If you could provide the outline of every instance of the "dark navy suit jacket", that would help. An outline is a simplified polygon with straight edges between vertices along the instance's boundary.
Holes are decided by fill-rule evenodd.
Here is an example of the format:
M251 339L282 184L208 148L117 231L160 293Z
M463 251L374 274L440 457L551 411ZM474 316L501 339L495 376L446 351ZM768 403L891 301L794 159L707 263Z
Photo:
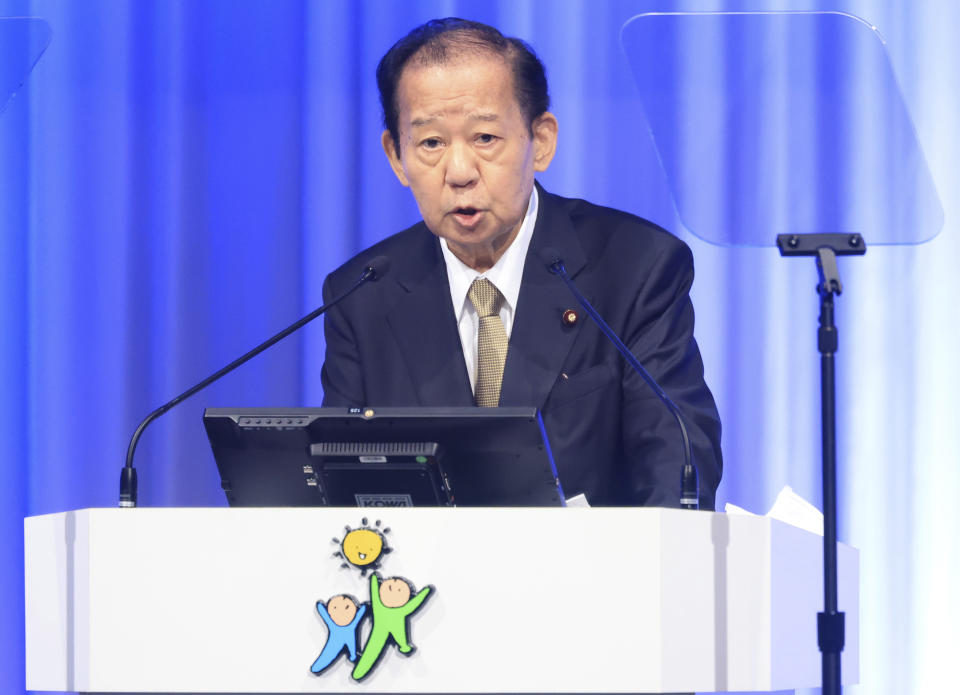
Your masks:
M715 402L703 379L703 365L693 336L694 316L689 291L693 278L692 256L686 244L644 219L587 202L554 196L539 188L539 212L524 268L503 378L500 406L535 406L541 410L563 489L567 497L583 492L591 505L634 505L679 506L682 443L675 419L586 315L561 280L546 269L537 252L550 246L560 252L570 276L684 414L700 476L701 508L712 509L721 473L720 424ZM325 406L475 406L466 370L439 241L422 222L369 248L329 275L324 286L325 302L357 281L366 262L381 254L391 259L390 271L382 281L367 284L325 315L327 352L322 374ZM576 309L582 316L572 327L561 320L566 309Z

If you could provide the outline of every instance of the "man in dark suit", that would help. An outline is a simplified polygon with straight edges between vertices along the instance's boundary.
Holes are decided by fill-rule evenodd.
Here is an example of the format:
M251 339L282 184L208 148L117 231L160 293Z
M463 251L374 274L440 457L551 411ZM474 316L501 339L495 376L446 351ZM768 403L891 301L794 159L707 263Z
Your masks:
M451 19L428 22L399 41L383 58L377 71L385 122L382 145L396 176L415 196L424 221L365 250L328 277L323 293L327 300L354 282L367 261L380 254L391 259L390 277L351 296L326 314L327 355L323 370L324 406L467 406L472 405L535 406L541 410L564 491L568 497L583 493L591 505L625 504L679 506L681 439L672 415L580 309L571 293L546 267L539 253L549 247L560 254L572 278L684 414L700 476L701 508L712 509L721 472L720 423L693 336L693 311L688 292L693 278L692 256L682 241L639 217L546 193L533 178L551 162L557 142L557 119L549 112L546 79L542 65L527 45L483 24ZM480 295L496 298L488 309Z

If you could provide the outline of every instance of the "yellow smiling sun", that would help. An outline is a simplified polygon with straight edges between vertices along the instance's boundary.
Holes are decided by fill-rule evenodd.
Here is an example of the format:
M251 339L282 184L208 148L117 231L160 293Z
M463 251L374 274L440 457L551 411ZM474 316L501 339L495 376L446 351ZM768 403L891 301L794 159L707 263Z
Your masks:
M341 566L345 568L351 565L361 569L361 576L365 575L367 570L377 569L383 556L391 551L386 542L384 534L389 533L390 529L385 527L381 533L379 528L381 524L380 520L375 520L375 527L370 527L366 518L362 518L362 528L352 529L348 526L344 527L346 532L342 540L334 538L333 541L341 547L333 555L346 561Z
M373 530L362 528L348 532L341 543L341 549L343 554L350 563L356 566L365 566L374 562L379 558L383 545L383 541L380 535Z

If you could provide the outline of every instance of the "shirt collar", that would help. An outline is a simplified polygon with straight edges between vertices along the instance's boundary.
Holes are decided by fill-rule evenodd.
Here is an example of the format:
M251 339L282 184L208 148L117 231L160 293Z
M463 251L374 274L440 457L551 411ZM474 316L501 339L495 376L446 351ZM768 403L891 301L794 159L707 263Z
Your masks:
M458 259L449 248L446 239L441 238L440 243L446 267L453 305L458 319L462 316L467 304L467 294L471 285L476 278L482 276L494 284L504 297L507 308L513 313L517 305L525 260L536 222L538 210L538 191L534 185L526 213L516 237L492 268L483 273L478 272Z

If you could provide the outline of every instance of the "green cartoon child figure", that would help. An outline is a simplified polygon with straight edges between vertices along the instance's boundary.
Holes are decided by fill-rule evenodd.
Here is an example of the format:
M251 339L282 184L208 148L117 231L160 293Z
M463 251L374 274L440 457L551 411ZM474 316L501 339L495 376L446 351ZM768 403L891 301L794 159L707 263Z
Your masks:
M352 674L354 680L361 680L369 673L382 655L387 643L388 638L392 637L400 652L406 655L411 654L416 648L407 641L408 618L425 602L433 587L428 585L411 598L412 590L410 583L405 579L398 577L389 578L381 584L379 575L375 572L371 574L370 590L373 622L370 634Z

